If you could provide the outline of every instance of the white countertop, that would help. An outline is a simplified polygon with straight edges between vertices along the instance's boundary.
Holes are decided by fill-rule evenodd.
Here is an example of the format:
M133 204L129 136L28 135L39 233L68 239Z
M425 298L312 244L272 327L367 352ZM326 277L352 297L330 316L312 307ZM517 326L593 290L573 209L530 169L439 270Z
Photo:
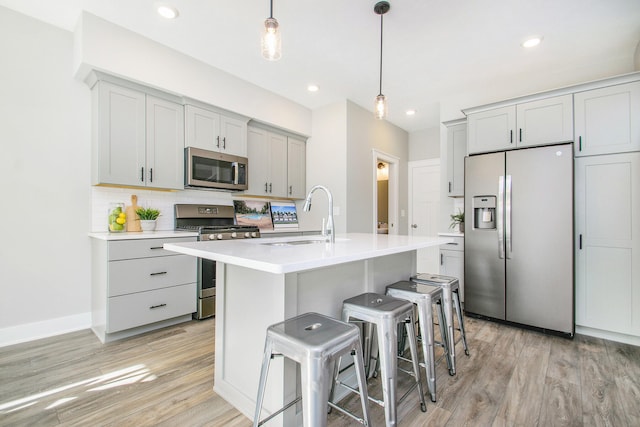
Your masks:
M157 230L159 231L145 232L124 232L120 233L98 232L90 232L89 236L96 239L112 241L115 240L128 240L143 239L164 238L187 237L198 237L198 232L192 232L168 230Z
M444 232L442 233L438 233L438 236L447 237L464 237L464 233L456 232Z
M252 239L232 241L207 241L183 243L167 243L163 245L165 249L185 254L222 262L271 273L280 274L307 270L355 261L390 255L453 242L450 238L415 236L367 234L351 233L352 234L337 235L335 244L325 243L321 236ZM271 245L271 243L281 243L303 241L315 241L311 244L293 245Z

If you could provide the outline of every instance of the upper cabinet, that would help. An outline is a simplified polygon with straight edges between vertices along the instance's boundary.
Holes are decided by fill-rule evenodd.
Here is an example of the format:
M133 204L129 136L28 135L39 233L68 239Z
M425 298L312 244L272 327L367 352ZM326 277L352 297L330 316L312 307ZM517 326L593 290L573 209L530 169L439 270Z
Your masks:
M469 154L504 150L573 141L573 104L571 94L560 96L552 97L476 112L470 112L467 117L468 129L468 148Z
M208 109L203 108L193 105L185 105L185 112L186 134L185 142L185 146L193 147L245 157L247 156L247 119L237 117L233 117Z
M466 154L467 146L467 127L466 120L456 120L443 123L447 128L447 195L450 197L464 197L464 158Z
M249 188L245 194L278 198L288 198L297 199L306 197L306 143L301 139L259 127L248 126L247 148L250 167L249 176Z
M168 189L184 189L183 162L184 137L184 113L182 104L127 87L100 80L96 82L92 89L93 103L93 156L92 179L94 185L100 184L134 186Z
M576 156L583 156L636 151L640 151L640 81L617 85L575 93L574 97L575 109L575 149Z

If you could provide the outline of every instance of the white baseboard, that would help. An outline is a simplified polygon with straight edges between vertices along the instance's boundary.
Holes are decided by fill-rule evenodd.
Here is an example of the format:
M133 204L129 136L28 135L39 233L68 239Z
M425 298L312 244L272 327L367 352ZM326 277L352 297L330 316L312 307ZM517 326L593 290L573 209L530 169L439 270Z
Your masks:
M618 342L629 344L636 346L640 346L640 337L636 336L607 331L592 328L576 325L575 332L576 330L576 334L580 334L589 336L608 340Z
M80 314L19 325L0 329L0 347L12 345L67 333L91 328L91 312L87 312Z

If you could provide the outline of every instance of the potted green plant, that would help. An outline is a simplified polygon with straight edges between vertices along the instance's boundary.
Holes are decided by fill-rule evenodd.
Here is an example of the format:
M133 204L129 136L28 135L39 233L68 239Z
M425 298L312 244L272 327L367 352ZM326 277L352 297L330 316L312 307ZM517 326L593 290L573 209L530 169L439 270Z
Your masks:
M457 224L459 228L459 230L462 234L464 231L464 212L458 210L458 212L459 213L450 215L451 217L452 222L451 223L450 228L454 228Z
M148 231L154 231L156 227L156 219L160 216L160 212L158 209L150 208L139 208L135 211L140 220L140 225L143 232Z

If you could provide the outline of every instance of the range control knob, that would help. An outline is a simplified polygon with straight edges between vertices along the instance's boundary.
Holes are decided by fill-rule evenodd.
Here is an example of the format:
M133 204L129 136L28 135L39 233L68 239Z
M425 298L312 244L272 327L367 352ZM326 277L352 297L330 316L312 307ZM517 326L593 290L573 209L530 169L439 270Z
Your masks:
M218 234L217 237L218 240L222 240L223 238L223 234Z
M251 237L251 233L247 232L245 232L244 235L245 238L249 238Z
M208 237L209 240L215 240L216 236L213 234L209 234Z
M232 232L231 234L231 238L235 238L237 237L237 233L236 232Z
M251 232L251 237L254 238L258 237L257 233L255 232Z

